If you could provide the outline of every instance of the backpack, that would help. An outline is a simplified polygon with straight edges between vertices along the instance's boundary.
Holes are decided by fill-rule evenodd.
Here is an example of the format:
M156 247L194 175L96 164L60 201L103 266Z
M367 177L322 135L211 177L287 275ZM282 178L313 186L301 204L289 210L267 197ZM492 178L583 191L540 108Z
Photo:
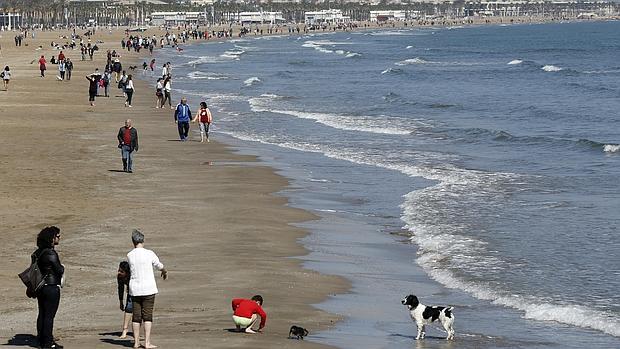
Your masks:
M44 284L44 276L41 272L38 265L38 260L42 252L41 252L30 266L17 276L19 277L27 288L26 293L29 298L36 298L36 294Z

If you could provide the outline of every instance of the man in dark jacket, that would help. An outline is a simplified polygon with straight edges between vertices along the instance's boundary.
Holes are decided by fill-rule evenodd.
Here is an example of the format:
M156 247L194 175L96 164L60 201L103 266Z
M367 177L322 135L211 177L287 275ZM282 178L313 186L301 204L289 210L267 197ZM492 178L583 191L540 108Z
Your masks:
M121 150L122 159L123 163L123 171L130 173L132 173L132 157L133 151L137 152L139 147L138 143L138 139L137 130L132 127L132 119L127 119L124 126L120 128L117 137L119 143L118 146Z

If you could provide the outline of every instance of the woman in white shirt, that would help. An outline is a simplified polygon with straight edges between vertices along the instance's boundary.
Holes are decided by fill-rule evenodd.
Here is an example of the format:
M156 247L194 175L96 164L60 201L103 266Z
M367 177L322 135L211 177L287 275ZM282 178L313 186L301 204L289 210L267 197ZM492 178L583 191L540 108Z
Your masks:
M5 66L4 70L0 73L1 76L3 81L4 89L6 91L8 91L9 81L10 83L11 74L9 66Z
M134 90L134 87L132 79L132 74L128 75L125 87L126 98L125 107L132 107L131 102L132 104L132 98Z
M140 338L139 336L141 323L144 322L145 343L144 348L154 348L150 341L155 297L158 291L153 270L155 268L161 271L161 276L165 281L167 278L167 272L157 256L153 251L144 248L144 235L138 230L132 231L132 241L134 245L134 249L127 254L128 261L130 268L129 295L131 294L133 305L133 313L132 324L134 336L134 348L140 347Z
M166 102L167 101L171 109L174 109L171 104L171 79L168 75L166 78L163 83L164 89L164 97L161 106L163 109L163 106Z

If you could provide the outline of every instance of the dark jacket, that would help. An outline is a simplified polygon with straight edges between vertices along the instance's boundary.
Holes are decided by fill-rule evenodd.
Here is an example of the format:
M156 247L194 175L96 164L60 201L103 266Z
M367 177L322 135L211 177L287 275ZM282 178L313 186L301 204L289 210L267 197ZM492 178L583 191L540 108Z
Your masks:
M41 272L44 276L45 284L48 285L60 285L62 277L64 273L64 268L61 264L57 253L54 249L48 248L43 249L38 249L33 253L31 257L31 261L34 262L38 258L38 265Z
M130 131L131 139L131 140L130 144L128 144L130 147L130 151L138 151L139 146L138 143L138 138L137 131L136 129L132 127ZM124 144L123 139L123 138L125 127L126 126L122 126L119 130L117 137L119 144L119 146Z

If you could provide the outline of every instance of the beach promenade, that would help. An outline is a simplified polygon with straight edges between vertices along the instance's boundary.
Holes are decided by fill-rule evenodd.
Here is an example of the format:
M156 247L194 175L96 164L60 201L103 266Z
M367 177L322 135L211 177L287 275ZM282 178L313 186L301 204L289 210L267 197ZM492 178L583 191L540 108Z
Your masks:
M131 339L119 340L122 317L116 293L116 268L131 248L131 230L137 228L146 234L146 247L156 250L169 272L168 281L158 280L159 293L156 300L152 342L162 348L264 348L285 347L318 348L322 345L287 339L289 327L294 324L306 327L312 333L332 325L338 318L309 306L349 287L344 280L303 269L294 257L307 253L296 241L308 233L290 224L315 218L307 212L285 206L288 200L275 194L287 185L287 180L261 164L253 157L236 154L213 135L210 143L199 143L195 133L191 142L179 143L171 109L154 109L154 87L136 79L133 108L124 108L122 94L112 81L111 98L97 97L96 107L89 107L87 74L104 69L106 49L118 49L125 32L100 30L92 39L103 41L94 61L80 61L79 49L64 51L75 65L71 81L57 81L57 66L49 64L46 78L40 78L36 60L43 54L48 59L60 52L50 47L50 41L65 42L58 35L70 35L68 31L36 32L36 39L27 38L19 49L14 46L12 32L2 32L0 66L10 65L12 76L9 92L0 91L0 222L2 266L0 273L0 343L9 347L35 346L37 301L27 298L17 275L29 264L37 233L43 226L56 225L62 229L62 242L58 249L67 277L55 323L55 335L66 348L109 348L131 346ZM230 299L262 294L268 318L264 334L250 335L232 332ZM134 156L134 174L124 173L115 135L127 117L132 119L140 137L140 151ZM136 54L123 51L122 62L127 67L142 61ZM189 98L189 103L196 112L199 100ZM181 96L173 94L176 103Z

